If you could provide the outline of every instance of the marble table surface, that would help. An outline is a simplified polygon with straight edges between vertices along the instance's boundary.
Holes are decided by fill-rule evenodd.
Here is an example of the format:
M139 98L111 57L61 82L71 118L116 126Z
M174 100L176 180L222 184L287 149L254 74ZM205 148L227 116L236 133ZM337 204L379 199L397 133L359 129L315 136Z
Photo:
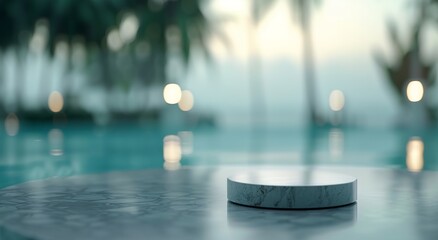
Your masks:
M226 198L226 177L247 168L241 167L219 168L193 167L180 169L176 171L148 170L57 178L35 181L0 189L0 239L37 239L46 240L65 239L198 239L406 239L436 239L438 218L438 172L430 172L412 173L404 170L368 168L317 168L320 170L347 173L358 178L358 199L357 203L343 207L318 210L276 210L245 207L228 202Z

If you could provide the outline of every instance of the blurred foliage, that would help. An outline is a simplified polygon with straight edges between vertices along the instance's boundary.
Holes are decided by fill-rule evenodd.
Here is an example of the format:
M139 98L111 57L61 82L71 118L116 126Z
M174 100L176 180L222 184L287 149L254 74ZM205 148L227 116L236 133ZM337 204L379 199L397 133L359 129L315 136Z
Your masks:
M417 78L421 79L426 88L427 88L434 84L436 77L433 69L435 64L434 62L428 63L425 62L421 55L420 48L421 47L419 39L420 32L419 29L414 29L411 34L412 34L410 42L407 46L403 45L395 25L394 23L390 23L388 26L391 44L394 48L394 51L396 55L395 61L392 63L387 62L379 51L375 53L375 58L379 65L384 71L389 81L400 97L401 102L405 101L406 96L405 92L405 88L408 82ZM412 64L417 64L414 67L418 68L418 76L414 76L412 72ZM411 62L413 61L418 61L415 63Z
M169 1L155 1L127 0L127 5L131 7L139 18L140 24L138 31L138 38L149 43L150 55L153 59L152 64L149 65L152 69L151 73L154 79L159 79L166 81L165 69L164 69L166 58L170 51L180 54L186 67L189 63L193 45L197 45L207 59L211 59L207 47L207 39L213 28L208 21L201 9L201 1L197 0Z
M309 120L312 124L316 123L320 124L326 121L317 113L317 102L316 73L314 59L314 49L312 41L311 21L312 17L312 9L320 4L321 0L287 0L288 7L291 13L292 18L297 21L303 36L303 51L304 73L305 90L309 113ZM251 11L252 21L258 23L261 19L273 5L274 1L254 0Z
M40 5L38 15L38 19L44 19L48 21L49 31L49 37L48 46L51 53L53 53L57 42L62 38L70 43L77 39L81 39L86 46L90 45L100 47L105 47L104 40L107 34L108 29L117 24L117 16L119 9L124 8L124 1L118 0L108 0L104 1L94 0L60 0L56 1L46 0L38 0L36 5ZM27 4L23 3L24 7Z
M70 42L78 38L82 39L86 45L91 45L101 47L106 47L105 40L110 29L117 27L121 19L120 14L124 12L134 12L140 20L139 34L142 40L148 41L153 48L166 52L166 31L171 27L175 27L180 31L182 43L181 48L186 63L190 56L190 48L193 41L200 44L205 44L205 39L210 30L208 21L201 10L201 0L171 0L167 1L153 0L63 0L1 0L0 5L0 28L1 32L0 43L2 48L15 45L19 42L21 34L33 32L35 24L39 19L47 20L49 27L49 48L53 54L57 40L63 38Z
M406 87L409 82L413 80L420 80L425 88L425 92L436 83L436 65L438 58L435 58L428 61L422 55L422 46L421 35L425 26L430 20L434 21L438 16L438 11L432 11L438 2L435 0L417 1L418 13L415 22L410 29L408 43L404 44L396 25L393 21L388 23L388 35L395 54L394 60L390 62L386 59L381 51L374 52L374 58L378 65L382 70L393 88L396 92L402 105L408 103L406 95ZM427 103L425 106L427 116L430 121L434 121L437 119L436 108Z
M212 34L217 33L201 9L204 1L200 0L54 0L0 0L0 51L10 49L27 49L34 33L38 30L39 24L46 28L46 39L44 48L51 58L55 56L56 49L60 42L65 43L68 48L67 65L67 73L73 69L72 56L72 49L76 43L84 47L86 56L84 65L92 79L89 83L100 85L108 92L115 88L129 89L133 82L139 79L142 85L162 84L169 82L167 65L171 56L179 58L185 67L189 67L193 46L200 50L208 60L210 56L207 46L207 38ZM138 22L138 28L132 41L122 42L120 28L126 14L134 15ZM113 32L113 36L121 41L116 49L109 47L109 35ZM70 86L66 77L65 86L67 107L73 101L69 92ZM140 48L144 51L141 55L137 54ZM181 79L170 79L174 81ZM224 39L223 35L219 36Z
M257 0L253 0L252 2L251 9L251 15L252 21L258 24L263 18L267 13L276 1Z
M425 0L428 1L427 8L427 16L438 25L438 0Z

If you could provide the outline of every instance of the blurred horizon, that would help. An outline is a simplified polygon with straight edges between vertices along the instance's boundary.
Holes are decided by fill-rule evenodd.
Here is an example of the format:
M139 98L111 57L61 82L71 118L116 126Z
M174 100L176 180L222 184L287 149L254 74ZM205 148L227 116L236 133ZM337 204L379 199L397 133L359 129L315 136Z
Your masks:
M141 72L150 62L142 62L131 57L151 54L164 43L155 45L146 44L136 35L142 25L141 16L137 16L133 11L120 9L118 16L121 20L118 35L110 29L105 30L109 52L106 57L112 61L108 71L100 73L93 72L98 60L89 60L95 53L80 41L67 45L62 41L54 45L54 57L50 56L47 35L51 28L43 19L38 19L23 58L19 61L14 47L8 47L0 50L2 82L1 98L4 106L4 117L16 111L17 99L21 100L22 112L47 110L47 103L51 96L56 101L61 93L61 113L73 109L82 109L84 116L98 124L108 123L109 113L114 112L122 119L150 119L168 124L197 125L197 121L225 127L256 125L260 126L283 127L303 126L309 123L303 56L303 35L294 13L288 6L288 0L274 1L256 24L251 19L251 8L257 1L224 1L212 0L208 1L189 1L202 9L205 22L213 26L203 38L194 38L186 54L186 48L172 50L170 45L164 64L165 77L160 79L160 72ZM402 43L408 44L418 15L418 4L430 1L399 0L390 2L325 0L319 1L309 17L314 58L315 92L316 110L323 124L371 127L400 126L400 119L411 118L409 126L424 125L425 119L416 119L419 103L400 104L396 93L372 55L379 50L388 61L396 61L397 54L391 44L388 23L394 22ZM427 21L422 29L420 38L422 59L436 66L438 51L438 25ZM169 83L176 83L190 95L184 111L179 106L166 104L163 98L163 87ZM430 84L422 101L436 109L438 102L436 85ZM169 25L166 29L166 41L181 43L180 31ZM330 109L330 96L335 91L342 95L341 111ZM109 88L97 78L105 78L105 74L111 76L114 82ZM127 36L134 39L123 43L119 38L123 38L123 25L128 31ZM251 66L256 60L258 65L256 72ZM164 12L166 4L177 1L162 1ZM158 80L147 80L158 73ZM261 108L254 116L253 108ZM258 84L258 90L251 90ZM16 78L24 79L17 83ZM158 2L151 0L143 3Z

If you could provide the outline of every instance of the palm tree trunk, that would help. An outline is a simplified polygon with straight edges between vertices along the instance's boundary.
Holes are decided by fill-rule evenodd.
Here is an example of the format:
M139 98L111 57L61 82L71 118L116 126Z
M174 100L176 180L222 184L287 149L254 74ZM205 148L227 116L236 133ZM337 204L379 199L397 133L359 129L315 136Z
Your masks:
M101 67L101 74L100 78L105 90L104 99L104 103L108 111L110 111L111 110L110 97L111 92L112 80L110 72L111 67L110 64L109 54L108 50L104 49L100 50L98 54L99 54Z
M67 58L67 62L65 71L63 74L65 75L62 88L63 88L64 93L64 97L65 107L70 108L70 110L77 110L77 104L75 101L73 93L72 94L74 83L74 68L73 63L71 56Z
M249 65L250 90L251 108L251 114L253 122L256 125L265 123L266 110L265 103L265 99L263 91L263 83L261 77L261 70L260 72L261 64L260 60L258 57L257 51L254 43L250 44L252 50L250 56L251 57ZM252 39L250 42L254 42Z
M2 51L0 49L0 90L1 88L0 93L1 96L0 101L0 107L2 107L2 109L5 109L5 106L3 105L5 100L4 96L6 95L5 89L6 89L4 69L4 67L3 63L4 63ZM0 113L1 115L1 110Z
M258 43L256 39L256 27L259 20L259 6L255 3L254 7L254 15L251 19L251 24L249 27L248 37L249 55L249 78L250 96L251 116L254 127L256 127L261 124L264 124L266 119L266 113L265 98L263 88L263 83L261 75L261 69L262 65L259 57L258 50Z
M303 35L303 42L304 50L303 48L304 68L304 75L306 90L310 121L315 124L318 120L316 102L316 95L315 91L316 89L315 84L316 80L315 73L314 54L313 49L311 29L310 16L310 12L309 5L304 2L301 6L301 27Z
M47 103L49 95L50 95L51 87L52 87L51 78L52 72L50 71L48 71L46 64L45 66L45 61L41 61L40 75L39 86L39 94L42 99L42 104ZM43 109L47 108L47 105L43 105ZM43 57L40 58L44 59Z
M21 110L23 97L23 93L25 90L24 81L25 73L24 68L25 70L25 65L23 60L25 56L24 57L24 53L20 47L16 47L16 57L15 88L15 102L14 111L18 112Z

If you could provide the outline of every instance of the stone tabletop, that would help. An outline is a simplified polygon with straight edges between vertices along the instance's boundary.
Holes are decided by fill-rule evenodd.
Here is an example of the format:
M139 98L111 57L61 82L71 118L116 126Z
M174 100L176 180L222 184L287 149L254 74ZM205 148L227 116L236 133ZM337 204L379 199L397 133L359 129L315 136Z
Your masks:
M438 220L438 172L430 172L412 173L404 170L363 168L317 168L323 170L352 175L358 179L359 189L357 203L343 207L318 210L276 210L245 207L228 202L226 196L226 181L227 177L249 167L183 168L176 171L148 170L57 178L35 181L0 189L0 239L39 239L43 240L66 239L209 239L384 239L434 239L438 234L436 224Z

